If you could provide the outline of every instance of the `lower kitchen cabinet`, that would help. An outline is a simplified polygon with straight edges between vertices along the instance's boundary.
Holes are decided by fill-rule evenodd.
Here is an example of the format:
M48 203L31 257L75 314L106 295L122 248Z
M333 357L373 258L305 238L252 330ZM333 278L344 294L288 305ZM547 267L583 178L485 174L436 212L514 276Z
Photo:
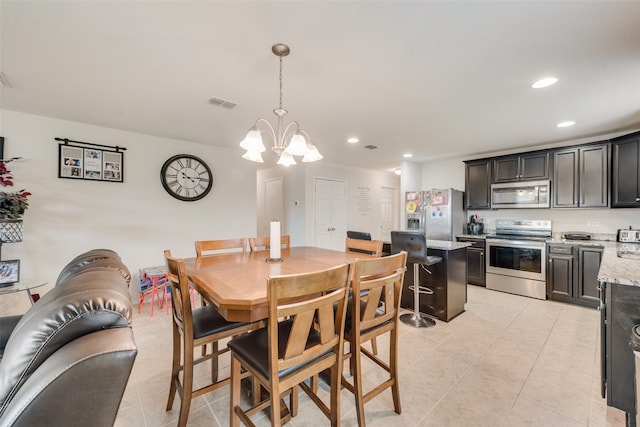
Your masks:
M597 277L603 253L603 248L597 247L578 246L578 277L575 289L576 290L575 297L581 304L591 307L597 307L599 303L599 284Z
M566 244L548 244L547 290L548 299L560 301L596 308L599 303L599 299L597 275L603 251L601 247L574 245Z
M467 248L467 267L466 271L467 283L482 286L486 286L485 271L486 267L485 262L485 238L458 237L457 240L461 242L468 242L473 245Z

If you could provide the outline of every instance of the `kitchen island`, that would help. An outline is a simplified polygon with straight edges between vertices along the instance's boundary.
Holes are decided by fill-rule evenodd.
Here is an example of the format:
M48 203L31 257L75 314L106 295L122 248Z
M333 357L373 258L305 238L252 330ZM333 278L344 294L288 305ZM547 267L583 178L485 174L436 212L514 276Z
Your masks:
M636 412L634 378L634 355L629 345L632 327L636 324L640 324L640 245L606 242L598 277L601 288L601 395L607 398L607 405L626 411L628 420L635 419Z
M433 294L420 294L420 301L419 306L421 312L446 322L464 312L464 305L467 300L466 267L466 248L472 244L465 242L456 242L427 239L428 256L440 256L444 261L427 267L431 274L420 268L420 284L433 290ZM414 292L408 287L413 285L413 263L407 263L407 271L404 278L401 300L401 307L410 310L414 310Z

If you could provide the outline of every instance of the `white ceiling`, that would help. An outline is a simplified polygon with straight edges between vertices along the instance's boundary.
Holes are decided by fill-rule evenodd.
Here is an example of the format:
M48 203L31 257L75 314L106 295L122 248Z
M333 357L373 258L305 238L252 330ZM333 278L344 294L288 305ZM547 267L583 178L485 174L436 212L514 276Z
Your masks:
M403 152L412 152L415 160L464 156L550 144L640 128L640 1L288 1L1 1L1 70L11 87L2 89L1 108L153 135L233 148L243 153L237 145L259 116L276 123L272 111L278 104L278 59L270 52L273 42L289 43L292 52L284 61L284 107L289 110L288 120L296 120L309 133L327 162L387 170L400 166ZM556 85L539 91L529 88L534 80L552 74L560 79ZM238 103L236 109L228 110L208 104L212 96ZM554 126L565 119L578 122L574 127L559 129ZM359 136L361 143L352 146L345 142L349 136ZM265 155L265 164L272 165L276 157ZM361 148L368 143L379 147L372 151Z

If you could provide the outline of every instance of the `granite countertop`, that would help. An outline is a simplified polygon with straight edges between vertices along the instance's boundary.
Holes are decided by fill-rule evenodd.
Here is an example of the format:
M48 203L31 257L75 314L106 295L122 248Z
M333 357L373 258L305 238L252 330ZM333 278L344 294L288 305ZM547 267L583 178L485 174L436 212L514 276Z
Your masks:
M480 234L476 235L472 234L458 234L460 235L456 235L456 237L465 238L484 239L486 239L487 234Z
M446 241L438 240L427 239L427 249L447 250L445 251L463 249L472 245L471 243L465 242Z
M598 275L599 281L640 287L640 245L631 243L604 242L604 251Z

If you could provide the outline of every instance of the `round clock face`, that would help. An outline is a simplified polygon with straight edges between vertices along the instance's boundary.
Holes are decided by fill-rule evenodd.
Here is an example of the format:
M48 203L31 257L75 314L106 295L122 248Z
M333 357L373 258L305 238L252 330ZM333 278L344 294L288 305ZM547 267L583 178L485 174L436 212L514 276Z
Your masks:
M213 175L211 170L205 162L199 158L191 155L181 154L170 158L163 164L160 175L162 184L165 190L172 196L177 199L184 201L195 201L203 198L209 193L213 185Z

